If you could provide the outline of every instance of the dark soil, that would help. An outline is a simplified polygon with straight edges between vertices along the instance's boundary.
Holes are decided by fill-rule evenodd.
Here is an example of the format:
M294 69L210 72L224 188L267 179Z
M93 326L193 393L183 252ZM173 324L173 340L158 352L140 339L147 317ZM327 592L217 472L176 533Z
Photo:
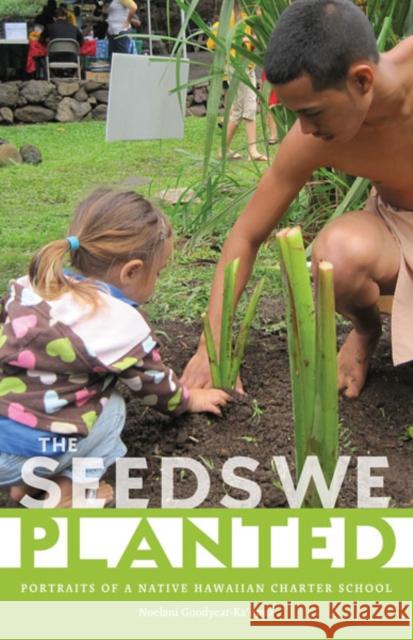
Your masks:
M128 398L128 416L123 438L128 447L128 456L147 458L148 470L136 472L143 477L143 490L131 492L131 497L147 498L151 508L160 507L160 471L161 457L175 456L195 458L207 468L211 481L210 496L203 502L202 507L218 507L227 491L234 498L245 499L245 492L225 487L221 474L223 463L231 456L245 456L256 459L260 464L254 473L243 469L237 472L256 481L262 489L261 507L286 506L285 496L279 488L279 480L271 464L272 455L286 455L293 469L294 454L288 357L285 335L253 332L247 352L242 374L247 396L234 400L221 419L199 414L187 414L172 420L140 405L138 401ZM413 364L394 368L391 362L389 340L386 330L375 355L365 389L357 400L340 399L341 439L340 454L352 456L351 467L340 494L338 507L354 507L357 503L356 470L356 457L367 455L388 456L389 469L378 472L384 474L384 490L374 490L373 494L391 496L391 506L412 506L413 492L412 468L413 440L406 437L406 428L413 424ZM200 327L177 322L170 322L157 327L167 335L163 339L163 359L179 373L196 347ZM175 497L189 497L195 490L195 479L191 472L182 472L176 476ZM7 504L4 493L2 502L3 506ZM112 470L108 476L115 478Z

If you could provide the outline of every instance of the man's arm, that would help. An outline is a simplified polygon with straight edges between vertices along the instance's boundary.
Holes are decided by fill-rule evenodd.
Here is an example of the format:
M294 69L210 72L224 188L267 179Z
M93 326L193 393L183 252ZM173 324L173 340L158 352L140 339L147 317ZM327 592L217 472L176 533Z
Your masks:
M138 9L138 7L136 3L132 0L121 0L122 5L129 9L129 12L126 23L128 23L124 26L130 26L132 18L133 18L136 13Z
M253 196L231 230L226 240L214 275L209 304L208 313L212 331L217 345L220 329L222 309L222 297L224 274L224 266L236 258L240 258L236 287L236 299L237 303L249 279L259 248L277 224L302 187L309 179L314 170L323 164L322 149L318 140L309 136L303 136L297 122L284 140L273 164L263 175ZM203 334L197 352L185 369L182 380L189 387L199 387L210 386L209 366Z

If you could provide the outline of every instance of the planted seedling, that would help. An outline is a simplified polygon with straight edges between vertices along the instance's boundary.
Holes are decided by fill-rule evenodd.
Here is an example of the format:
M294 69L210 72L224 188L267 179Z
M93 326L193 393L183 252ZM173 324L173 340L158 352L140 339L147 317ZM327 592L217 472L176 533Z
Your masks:
M314 303L310 278L300 228L296 227L291 229L284 229L277 234L277 242L279 248L283 288L287 319L289 362L292 386L297 478L300 477L306 456L317 454L327 482L331 482L338 456L339 421L338 413L336 331L333 280L333 266L327 262L321 262L318 266L315 297ZM319 497L311 487L306 501L312 506L319 506Z
M203 313L204 332L210 367L212 383L215 388L234 389L247 344L251 325L264 284L264 279L259 281L252 294L236 340L234 340L233 328L236 298L236 279L239 266L239 258L225 266L224 276L223 305L219 345L219 355L215 343L207 314Z

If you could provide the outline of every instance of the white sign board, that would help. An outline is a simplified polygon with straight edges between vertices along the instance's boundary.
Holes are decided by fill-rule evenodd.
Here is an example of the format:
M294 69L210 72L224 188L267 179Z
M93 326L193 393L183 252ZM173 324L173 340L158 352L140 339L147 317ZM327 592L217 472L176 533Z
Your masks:
M18 40L27 41L28 35L27 28L27 24L24 22L5 22L4 25L5 40Z
M114 54L112 59L106 132L106 141L125 140L142 140L172 138L182 138L184 134L184 120L186 101L186 89L171 93L177 86L187 85L189 69L189 60L180 61L178 82L176 58L152 57L141 55ZM180 93L181 105L178 97Z

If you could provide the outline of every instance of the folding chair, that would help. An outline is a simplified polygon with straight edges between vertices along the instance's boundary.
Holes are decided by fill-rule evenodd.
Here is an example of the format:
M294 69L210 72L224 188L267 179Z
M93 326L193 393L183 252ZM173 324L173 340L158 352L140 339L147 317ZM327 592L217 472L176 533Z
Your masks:
M61 38L52 40L48 43L46 60L47 72L47 80L50 80L50 70L62 69L64 70L69 69L77 70L77 75L80 80L81 78L80 51L80 45L75 39L59 39ZM69 57L76 56L76 61L50 61L50 56L55 54L69 54Z

